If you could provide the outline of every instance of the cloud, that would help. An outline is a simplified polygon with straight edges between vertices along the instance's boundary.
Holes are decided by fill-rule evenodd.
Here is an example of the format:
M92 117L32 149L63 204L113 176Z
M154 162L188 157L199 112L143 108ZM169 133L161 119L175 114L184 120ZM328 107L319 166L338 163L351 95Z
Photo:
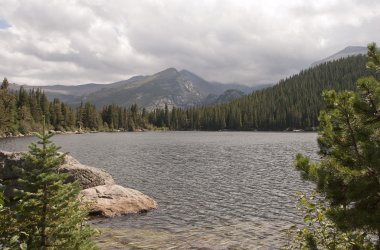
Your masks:
M350 45L364 45L373 41L380 41L380 35L377 31L380 20L380 2L372 0L298 1L253 1L243 0L239 1L225 0L195 1L173 0L158 1L146 0L113 0L53 1L33 0L26 1L6 0L0 11L0 75L6 76L13 82L32 84L49 84L53 83L74 84L90 82L106 83L124 79L140 74L151 74L169 67L190 70L208 80L226 82L238 82L250 85L276 82L280 79L295 73L316 61Z

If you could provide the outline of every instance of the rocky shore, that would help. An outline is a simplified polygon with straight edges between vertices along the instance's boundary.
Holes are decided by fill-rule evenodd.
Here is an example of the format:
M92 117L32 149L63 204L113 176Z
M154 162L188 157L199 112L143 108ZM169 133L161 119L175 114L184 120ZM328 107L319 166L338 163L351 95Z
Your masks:
M89 205L90 215L94 215L107 217L111 217L133 213L145 212L157 208L157 203L150 197L136 190L117 185L111 175L105 171L101 169L81 164L78 160L69 155L66 155L63 165L59 167L59 171L69 173L68 181L77 181L82 189L78 198L85 203ZM12 166L20 166L23 164L21 152L14 152L0 151L0 180L8 185L5 186L5 195L11 195L12 191L16 182L15 181L18 177Z
M161 128L154 128L152 129L136 129L133 131L121 130L117 129L111 130L99 130L101 131L93 130L85 130L77 131L79 130L68 131L50 130L49 133L54 134L62 135L71 134L79 134L98 133L114 133L133 132L138 132L157 131L166 131L169 129ZM21 137L34 136L36 132L27 132L29 133L21 134L23 133L12 134L8 135L0 134L0 139L3 138L16 138Z

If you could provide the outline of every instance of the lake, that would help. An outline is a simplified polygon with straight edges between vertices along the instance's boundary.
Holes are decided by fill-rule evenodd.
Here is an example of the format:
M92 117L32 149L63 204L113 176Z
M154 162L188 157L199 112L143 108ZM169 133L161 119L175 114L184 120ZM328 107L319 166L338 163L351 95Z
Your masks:
M82 163L102 168L111 173L117 183L143 192L156 200L160 208L146 214L140 214L109 219L96 219L92 223L104 232L98 241L102 249L278 249L287 239L286 231L291 224L300 222L302 218L295 207L297 198L296 192L309 192L314 188L311 183L301 180L299 174L292 166L295 156L299 152L317 158L316 133L244 132L145 132L143 133L104 133L73 135L55 135L53 141L62 147L61 151L69 152ZM37 139L33 137L3 139L0 140L0 149L10 151L27 150L27 145Z

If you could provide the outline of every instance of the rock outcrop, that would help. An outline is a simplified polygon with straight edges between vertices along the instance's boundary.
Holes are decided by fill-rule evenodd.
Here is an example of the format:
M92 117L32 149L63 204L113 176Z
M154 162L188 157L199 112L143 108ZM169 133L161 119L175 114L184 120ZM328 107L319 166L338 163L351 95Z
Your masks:
M22 154L20 152L16 152L0 151L0 180L7 180L19 178L16 172L12 169L12 166L15 165L20 166L22 163L21 158Z
M119 185L102 185L82 190L80 193L80 197L84 202L88 202L90 204L90 214L95 215L99 215L107 217L112 217L129 213L145 212L156 208L157 206L156 202L148 196L136 190L128 188L123 187Z
M73 181L75 180L79 182L80 186L84 189L101 185L111 185L115 184L115 182L111 175L105 171L100 169L82 164L70 155L66 155L64 159L63 165L59 166L59 171L71 174L67 181ZM6 181L18 179L17 171L11 166L23 167L24 169L28 169L28 167L23 165L22 152L14 152L0 151L0 180Z
M64 161L63 165L59 167L59 172L65 172L70 174L68 181L72 181L77 180L82 188L83 189L94 187L102 185L111 185L115 184L115 182L111 175L105 171L98 168L93 167L81 164L78 160L69 155L66 155Z
M71 156L66 154L63 165L59 167L59 171L71 174L67 181L78 181L83 190L80 192L79 197L82 201L89 205L90 214L110 217L132 213L145 212L156 208L157 204L152 198L136 190L117 185L111 175L105 171L100 169L82 164ZM13 166L24 167L21 152L14 152L0 151L0 179L2 183L6 183L5 191L5 195L11 196L13 188L17 186L18 173Z

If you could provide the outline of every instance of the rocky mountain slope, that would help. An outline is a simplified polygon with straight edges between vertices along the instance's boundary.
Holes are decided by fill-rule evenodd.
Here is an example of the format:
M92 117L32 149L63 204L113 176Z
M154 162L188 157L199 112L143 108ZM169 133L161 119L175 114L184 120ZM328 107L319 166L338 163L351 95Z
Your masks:
M203 105L207 97L211 94L219 96L230 87L247 93L251 92L251 88L242 85L232 84L224 84L208 82L196 75L186 70L178 71L172 67L150 76L146 76L112 88L102 89L86 96L87 100L99 106L113 103L124 106L129 106L135 103L140 107L144 107L150 110L157 108L162 108L167 104L170 108L174 106L184 108L200 105Z
M242 91L235 89L230 89L219 95L211 94L207 96L203 103L205 105L217 104L226 103L239 98L245 95L246 94Z
M123 106L129 106L136 103L140 107L144 107L150 110L157 108L163 108L166 104L170 107L174 106L184 108L201 105L225 102L249 93L256 89L260 89L271 85L261 85L254 87L236 84L223 84L215 82L208 82L190 71L184 70L179 71L174 68L169 68L155 74L146 76L136 76L127 80L116 82L109 84L96 84L92 83L88 84L72 86L59 85L47 86L24 86L25 89L38 88L43 89L50 99L58 98L65 102L73 105L77 105L82 101L89 101L93 103L98 107L110 104L115 104ZM12 83L11 88L17 90L20 86ZM224 92L231 89L236 90L235 94Z

